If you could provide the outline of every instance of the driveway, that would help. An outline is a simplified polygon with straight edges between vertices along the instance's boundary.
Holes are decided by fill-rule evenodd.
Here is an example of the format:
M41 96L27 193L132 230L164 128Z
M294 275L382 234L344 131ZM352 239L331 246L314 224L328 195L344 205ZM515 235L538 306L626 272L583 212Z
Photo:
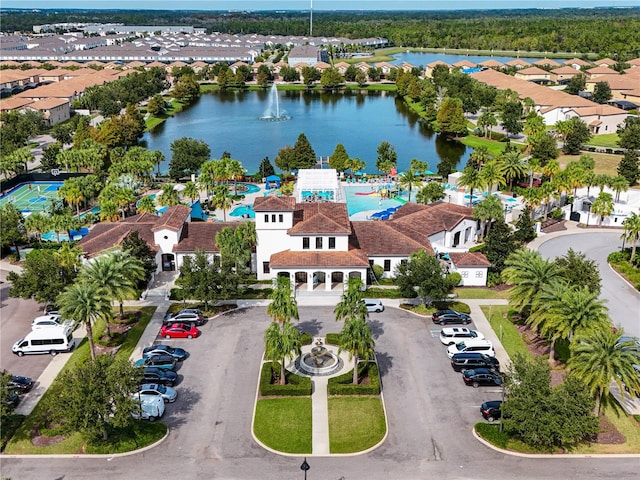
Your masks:
M308 478L347 479L414 479L418 478L483 479L632 478L637 472L638 459L564 459L544 460L513 457L494 452L474 440L471 434L472 425L480 420L479 405L486 400L500 398L499 390L488 386L474 389L463 384L460 375L452 370L434 326L430 321L394 308L387 308L385 312L371 315L371 323L376 339L389 424L389 436L381 447L368 454L352 457L309 458ZM187 349L192 353L179 370L178 401L168 407L165 419L171 430L169 437L160 445L145 452L123 457L81 458L0 458L3 476L14 478L72 479L103 478L131 479L158 477L166 478L265 479L301 478L301 458L279 456L265 451L252 440L250 428L263 343L263 333L270 321L263 306L230 312L202 326L203 336L193 340L162 340ZM301 329L316 335L339 331L342 326L333 320L332 307L300 307Z
M622 246L621 231L614 232L592 232L561 236L543 242L537 249L544 258L552 259L565 254L570 248L583 253L598 264L602 281L602 289L600 298L606 301L606 305L609 310L609 314L614 324L622 326L627 334L640 337L640 293L623 280L607 263L607 257L611 252L620 250Z

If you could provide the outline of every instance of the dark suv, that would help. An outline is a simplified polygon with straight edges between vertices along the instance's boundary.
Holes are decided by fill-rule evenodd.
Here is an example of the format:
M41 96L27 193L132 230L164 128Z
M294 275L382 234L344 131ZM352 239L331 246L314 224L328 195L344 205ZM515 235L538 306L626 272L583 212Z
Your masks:
M169 370L159 368L155 367L144 367L142 377L139 382L142 384L152 383L161 384L168 386L172 386L178 381L178 376L176 372Z
M433 322L440 325L453 324L469 324L472 320L470 316L466 314L447 309L448 310L439 310L435 312L432 316Z
M466 385L470 385L476 388L481 385L498 386L502 386L502 379L499 373L489 369L483 368L478 368L463 371L463 380Z
M503 402L499 400L495 400L493 401L488 401L483 403L480 408L480 411L483 417L490 422L501 418L501 406Z
M478 352L466 352L464 353L460 353L454 354L451 360L451 364L454 370L459 371L476 368L485 368L492 369L499 372L500 366L499 361L494 357Z

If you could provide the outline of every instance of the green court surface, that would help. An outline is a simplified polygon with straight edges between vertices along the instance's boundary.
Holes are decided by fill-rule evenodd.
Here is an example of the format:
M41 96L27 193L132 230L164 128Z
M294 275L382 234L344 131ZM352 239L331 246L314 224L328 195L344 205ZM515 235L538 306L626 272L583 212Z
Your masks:
M8 191L0 197L0 206L10 203L14 204L21 212L26 213L41 212L46 210L51 204L50 199L58 200L58 190L63 184L63 182L35 182L21 184Z

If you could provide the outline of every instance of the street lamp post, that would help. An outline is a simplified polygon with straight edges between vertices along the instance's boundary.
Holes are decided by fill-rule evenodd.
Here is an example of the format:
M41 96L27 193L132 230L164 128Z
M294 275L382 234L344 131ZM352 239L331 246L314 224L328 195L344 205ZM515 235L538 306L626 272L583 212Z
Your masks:
M311 468L306 459L306 457L305 457L303 462L300 467L300 469L304 471L304 480L307 480L307 471Z

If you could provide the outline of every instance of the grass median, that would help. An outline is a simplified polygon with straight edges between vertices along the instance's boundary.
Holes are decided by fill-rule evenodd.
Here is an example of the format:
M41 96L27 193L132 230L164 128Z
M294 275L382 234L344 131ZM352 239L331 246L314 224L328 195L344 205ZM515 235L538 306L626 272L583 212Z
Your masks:
M330 453L334 454L357 453L372 447L379 443L384 437L386 433L386 425L384 411L380 397L333 397L328 400L329 410Z
M280 452L298 454L312 454L312 402L310 397L284 397L282 398L267 398L258 400L256 407L254 423L254 435L266 446Z

